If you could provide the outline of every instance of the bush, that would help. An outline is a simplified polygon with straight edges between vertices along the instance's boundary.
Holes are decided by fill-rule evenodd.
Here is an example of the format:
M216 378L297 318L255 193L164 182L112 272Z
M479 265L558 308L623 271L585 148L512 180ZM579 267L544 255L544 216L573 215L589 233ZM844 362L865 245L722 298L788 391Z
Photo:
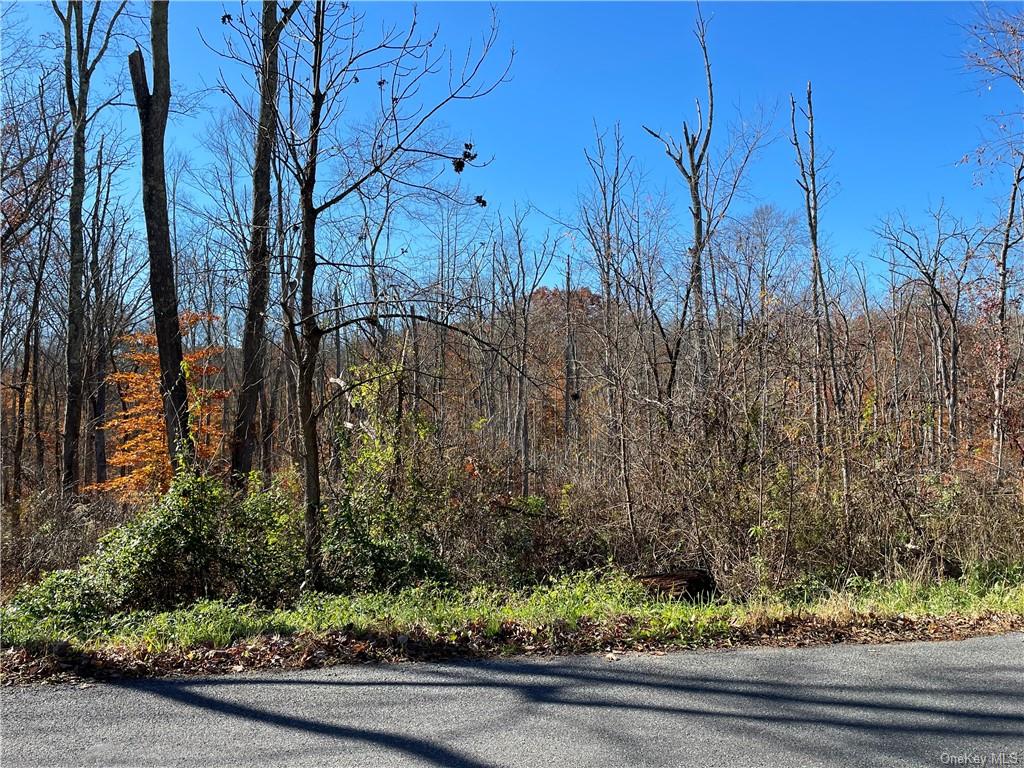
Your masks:
M2 632L4 645L19 644L22 637L45 637L56 639L79 634L83 629L103 619L108 614L109 594L105 584L101 583L94 572L62 569L50 572L40 582L22 588L4 608L2 615Z
M364 428L352 433L344 429L338 436L348 456L340 472L340 494L326 520L322 552L326 587L334 591L352 591L393 590L425 580L445 581L448 575L439 558L436 538L428 532L445 498L424 482L415 469L415 457L401 462L403 433L419 433L423 427L412 414L399 419L385 403L390 388L402 374L401 366L374 364L353 367L350 372L354 379L363 381L349 395L350 405L367 413Z
M275 603L297 592L301 580L304 555L302 519L300 509L281 488L272 488L261 492L251 492L239 503L231 505L225 512L221 543L223 564L236 592L243 597L265 603ZM250 480L250 487L255 487L255 480Z
M337 592L393 590L427 580L443 582L449 578L429 539L422 529L417 512L395 501L386 502L379 508L356 510L350 498L343 501L338 511L329 520L323 543L323 562L327 588Z
M94 572L109 591L110 605L113 610L140 608L167 608L217 593L224 580L224 560L218 544L218 526L223 517L228 495L218 480L208 477L186 476L178 478L161 500L137 519L114 529L103 538L96 553L84 561L79 571Z
M235 597L268 603L280 600L295 589L302 563L301 535L296 514L286 497L277 490L251 494L236 504L218 479L199 476L179 476L164 497L137 518L113 529L101 539L95 553L82 559L76 569L52 571L36 584L22 587L4 609L4 637L10 637L24 621L44 625L56 636L72 632L116 614L134 610L166 610L204 598Z
M14 596L5 610L5 635L12 621L31 620L48 624L55 633L72 631L106 616L137 608L172 607L208 593L218 570L214 529L225 494L218 482L207 478L187 477L178 480L167 494L152 508L136 519L113 529L102 538L95 553L82 559L77 569L53 571L36 584L23 587Z

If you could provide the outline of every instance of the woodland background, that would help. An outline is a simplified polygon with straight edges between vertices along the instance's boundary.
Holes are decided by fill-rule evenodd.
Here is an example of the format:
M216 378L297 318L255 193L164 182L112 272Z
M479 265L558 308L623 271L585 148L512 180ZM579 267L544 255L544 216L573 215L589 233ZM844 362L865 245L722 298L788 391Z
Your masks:
M471 184L486 152L442 122L457 102L482 110L516 65L494 25L482 31L421 29L410 10L408 26L381 31L356 4L252 2L223 16L224 40L211 42L248 87L224 90L231 102L206 149L217 161L199 170L163 148L167 117L202 105L171 89L167 6L72 2L52 5L59 48L16 44L17 6L3 5L2 181L3 591L90 555L129 558L151 569L139 603L218 593L281 601L305 585L338 591L396 587L424 580L515 585L611 563L635 572L706 568L723 589L743 594L804 579L955 575L968 563L1024 558L1024 318L1020 309L1024 147L1020 112L986 123L986 143L963 151L999 181L1003 204L979 222L941 206L921 218L896 213L872 223L883 261L871 268L834 257L826 250L829 138L815 135L811 84L774 116L737 116L715 99L714 26L698 8L692 44L702 53L706 84L677 134L648 130L678 173L684 205L649 186L615 126L596 129L577 210L564 221L528 209L495 211ZM963 30L965 87L1008 80L1024 95L1024 17L1012 6L994 5ZM802 209L744 198L744 179L770 140L790 142ZM364 111L347 109L350 89L361 80L377 83ZM133 136L107 116L117 109L138 114ZM149 44L131 52L128 30ZM108 64L125 77L99 77Z

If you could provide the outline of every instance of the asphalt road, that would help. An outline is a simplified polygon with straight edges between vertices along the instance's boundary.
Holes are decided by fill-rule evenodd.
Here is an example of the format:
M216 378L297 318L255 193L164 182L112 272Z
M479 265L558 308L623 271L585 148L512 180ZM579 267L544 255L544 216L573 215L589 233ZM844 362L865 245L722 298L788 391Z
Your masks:
M600 656L381 666L351 666L315 671L69 686L6 689L0 693L3 720L0 762L4 767L53 765L298 766L843 766L1024 765L1024 634L962 641L892 645L688 652L663 656L627 655L614 662Z

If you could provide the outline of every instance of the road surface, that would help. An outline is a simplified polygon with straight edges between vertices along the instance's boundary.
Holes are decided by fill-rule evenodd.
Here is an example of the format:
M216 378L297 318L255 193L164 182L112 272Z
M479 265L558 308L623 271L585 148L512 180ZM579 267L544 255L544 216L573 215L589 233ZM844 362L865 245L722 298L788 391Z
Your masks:
M318 671L245 674L237 676L7 689L0 693L3 717L0 761L5 768L20 766L384 766L409 765L444 766L863 766L1024 765L1024 634L961 641L891 645L687 652L664 655L627 655L614 661L597 656L339 667Z

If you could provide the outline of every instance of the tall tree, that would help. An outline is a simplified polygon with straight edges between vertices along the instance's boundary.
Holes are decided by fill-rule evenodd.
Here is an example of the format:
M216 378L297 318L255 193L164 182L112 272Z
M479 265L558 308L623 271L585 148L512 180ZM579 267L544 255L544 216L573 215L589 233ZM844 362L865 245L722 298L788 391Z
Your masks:
M175 468L192 463L194 448L190 434L186 376L182 365L183 354L174 263L170 239L164 159L164 140L171 96L168 45L168 3L161 0L151 2L151 41L153 61L153 89L149 90L143 54L138 48L129 55L128 64L141 128L143 203L146 224L150 271L149 283L152 295L169 455Z
M87 21L82 0L69 0L62 12L56 0L52 0L52 7L63 28L65 93L72 124L72 176L69 206L69 274L67 308L66 371L66 398L63 428L61 481L64 493L77 493L79 481L79 438L81 427L85 371L84 345L85 329L84 277L86 268L83 210L86 187L86 148L87 126L97 111L90 111L89 101L92 78L112 38L115 23L125 7L125 1L120 2L103 28L97 29L101 4L95 0Z
M365 47L361 46L362 19L345 4L335 5L317 0L309 17L297 16L299 29L288 52L286 150L283 157L298 187L300 236L297 283L290 292L298 295L297 308L287 293L282 302L287 316L286 328L298 361L297 395L304 490L306 564L309 584L318 583L320 571L321 496L319 422L323 407L314 402L322 339L335 328L320 324L321 309L317 297L317 270L323 259L317 248L318 219L350 200L371 180L384 176L417 187L416 175L438 163L452 164L457 174L476 158L469 145L457 145L432 135L437 113L456 102L474 100L487 94L504 81L508 67L493 81L481 83L483 67L498 34L495 22L477 54L466 57L461 69L449 64L448 80L430 102L424 100L426 82L440 73L448 54L433 48L437 34L419 38L416 15L405 32L392 28ZM345 89L359 82L359 75L373 69L379 72L380 111L370 129L350 142L351 152L336 156L345 142L330 142L330 131L340 112ZM343 177L328 186L327 194L317 192L322 159L342 161ZM390 315L361 311L336 325L361 323L375 325ZM436 170L418 187L425 192L437 191ZM300 76L295 65L300 62L303 71ZM487 205L481 195L476 204Z
M992 457L998 479L1002 479L1007 428L1006 397L1010 377L1008 308L1010 304L1010 253L1024 238L1024 223L1017 221L1024 181L1024 109L997 117L998 135L978 149L978 159L991 162L993 157L1001 161L1011 169L1010 192L1004 219L994 246L994 257L997 274L997 333L993 382ZM992 82L1002 82L1019 91L1018 103L1024 103L1024 14L998 6L981 6L973 22L965 26L969 44L965 57L968 68L982 78L991 89Z
M262 59L258 68L260 98L252 179L253 189L253 206L247 255L248 279L248 293L242 343L242 376L231 439L231 477L236 484L242 484L251 469L257 439L256 412L264 377L266 349L265 322L270 282L270 248L269 241L271 194L271 164L275 141L278 117L277 101L279 76L278 49L282 30L299 6L299 0L294 0L278 19L276 0L264 0L260 30Z
M692 242L690 247L689 281L680 322L685 324L687 312L692 303L696 334L696 373L698 381L703 378L708 362L707 314L703 266L712 232L712 224L706 215L705 189L708 183L709 150L714 129L714 89L711 66L707 43L707 24L698 7L698 16L695 28L695 34L702 55L707 96L707 113L706 124L700 101L696 100L697 124L693 130L685 120L682 126L682 141L678 142L672 138L663 138L661 134L645 126L645 130L663 144L666 154L673 162L683 177L687 188L692 225Z
M20 500L25 467L23 455L28 429L28 408L39 409L34 384L39 375L32 361L39 355L36 343L46 287L46 276L53 243L65 239L56 232L62 217L61 202L68 197L69 170L65 157L68 147L66 139L72 127L65 106L65 98L57 70L48 67L39 74L21 75L33 66L35 51L6 47L0 65L5 75L0 86L0 117L3 127L0 137L0 209L4 217L0 233L0 262L8 285L27 285L27 308L23 326L6 323L0 331L0 346L9 331L20 333L21 365L11 385L15 393L15 403L9 410L14 420L10 428L15 441L4 463L5 476L10 471L10 480L3 487L5 503ZM0 18L10 36L13 31L8 25L10 9L5 7Z
M808 81L806 95L806 108L800 111L807 122L806 143L802 140L797 128L797 106L795 98L791 94L791 142L794 147L799 174L798 185L803 193L811 263L812 313L814 326L815 358L813 381L814 417L815 438L820 455L824 448L823 442L827 412L826 382L825 365L828 365L828 377L833 400L839 413L843 411L844 395L837 373L836 359L829 300L825 286L821 261L819 214L825 186L819 176L823 166L815 144L812 86Z
M740 189L750 162L765 140L768 128L763 119L743 120L716 152L712 152L712 139L715 134L715 91L707 39L708 25L698 6L695 35L701 53L706 91L706 117L700 99L696 99L696 125L683 121L681 141L644 126L645 130L662 144L666 153L682 176L686 189L691 231L688 276L672 344L668 354L668 369L665 387L667 398L671 398L679 379L679 366L689 325L692 330L694 348L693 393L710 394L709 382L711 346L710 323L705 268L710 263L712 242ZM714 299L715 277L711 263L710 288Z
M1013 172L1005 219L998 241L995 257L997 273L997 319L996 368L993 384L993 394L994 406L992 432L993 440L993 462L996 467L997 479L1002 479L1006 433L1006 414L1005 403L1009 372L1009 324L1008 310L1010 301L1009 288L1009 257L1011 250L1024 241L1024 227L1017 220L1017 210L1024 181L1024 151L1019 151L1016 165Z

